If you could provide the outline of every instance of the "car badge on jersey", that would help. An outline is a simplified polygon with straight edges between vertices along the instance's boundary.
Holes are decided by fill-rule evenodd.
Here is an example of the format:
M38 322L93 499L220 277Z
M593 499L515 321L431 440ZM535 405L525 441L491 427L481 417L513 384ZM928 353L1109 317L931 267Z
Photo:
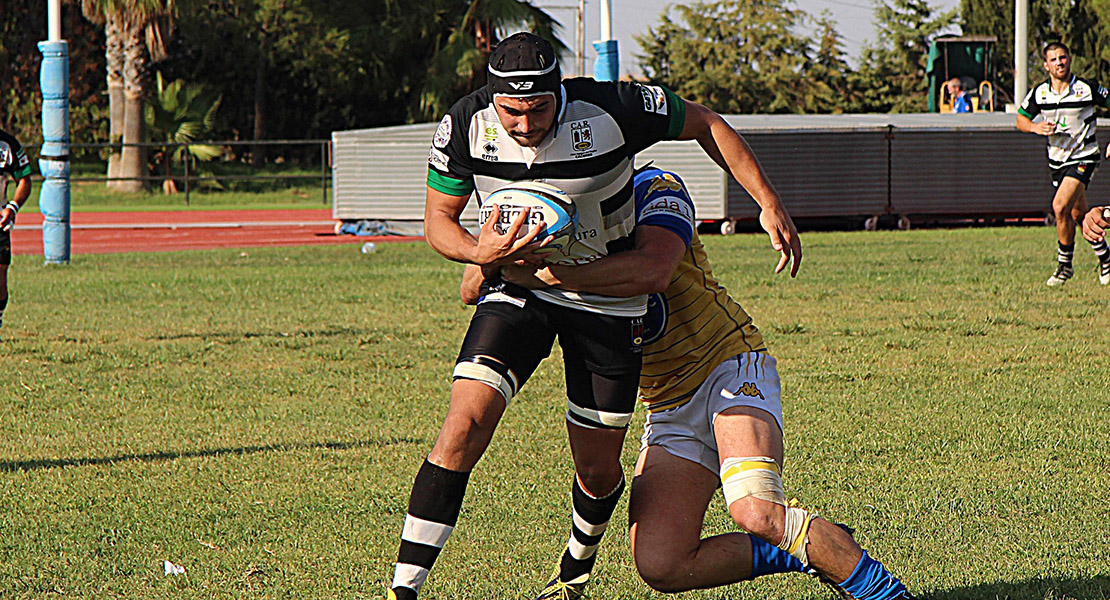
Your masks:
M643 344L645 332L644 319L641 317L636 317L631 320L631 330L632 338L631 340L633 347L632 349L634 353L639 353Z
M592 130L588 121L580 121L570 123L573 147L576 151L583 152L592 149L594 146Z
M441 121L434 135L433 141L433 145L438 148L443 148L447 146L451 138L453 127L451 115L445 115Z

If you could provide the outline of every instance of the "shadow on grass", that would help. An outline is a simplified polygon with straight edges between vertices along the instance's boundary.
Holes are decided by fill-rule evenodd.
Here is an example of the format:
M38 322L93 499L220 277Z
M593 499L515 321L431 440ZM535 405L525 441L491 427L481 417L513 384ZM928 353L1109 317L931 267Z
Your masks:
M366 334L366 330L350 328L331 328L314 330L287 332L223 332L189 333L153 336L147 339L159 341L166 341L188 339L207 339L211 338L222 339L244 339L269 337L274 338L303 338L349 336L359 337Z
M378 440L347 442L324 442L258 445L235 448L219 448L203 450L179 451L167 451L138 454L126 454L107 457L91 458L47 459L0 462L0 472L29 471L54 468L103 465L134 461L143 462L157 462L185 458L212 457L230 455L246 455L267 452L284 452L315 449L346 450L361 448L370 448L403 444L424 443L428 440L409 437L390 437Z
M922 600L1054 600L1063 598L1082 600L1110 600L1110 576L1098 576L1089 579L1052 577L1032 579L1014 582L1000 582L942 590L922 596Z

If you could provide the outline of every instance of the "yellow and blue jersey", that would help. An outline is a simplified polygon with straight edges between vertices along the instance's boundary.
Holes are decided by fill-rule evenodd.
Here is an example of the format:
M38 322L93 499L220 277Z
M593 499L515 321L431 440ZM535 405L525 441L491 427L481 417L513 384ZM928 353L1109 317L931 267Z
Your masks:
M704 248L696 231L693 202L681 179L674 173L653 168L638 171L634 179L637 225L661 226L680 236L687 244L687 249L666 291L649 297L645 325L643 360L640 382L640 396L649 411L656 412L680 406L688 402L705 379L722 362L741 353L766 351L763 337L748 314L713 276Z

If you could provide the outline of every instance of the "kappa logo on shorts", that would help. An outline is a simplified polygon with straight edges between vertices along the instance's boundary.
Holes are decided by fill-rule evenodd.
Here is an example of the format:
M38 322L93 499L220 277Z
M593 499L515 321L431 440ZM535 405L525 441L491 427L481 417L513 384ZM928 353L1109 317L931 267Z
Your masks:
M752 397L756 397L765 400L765 397L755 384L752 382L745 382L737 391L733 393L734 396L741 395Z

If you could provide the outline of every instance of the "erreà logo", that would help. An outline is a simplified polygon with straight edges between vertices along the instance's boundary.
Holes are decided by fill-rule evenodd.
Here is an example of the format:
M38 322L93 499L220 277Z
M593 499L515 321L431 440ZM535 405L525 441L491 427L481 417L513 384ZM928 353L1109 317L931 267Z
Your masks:
M526 91L532 89L534 82L530 81L516 82L511 82L511 81L507 83L514 89L518 91Z
M750 397L757 397L761 399L765 399L763 394L753 382L745 382L735 393L735 395L744 395Z

